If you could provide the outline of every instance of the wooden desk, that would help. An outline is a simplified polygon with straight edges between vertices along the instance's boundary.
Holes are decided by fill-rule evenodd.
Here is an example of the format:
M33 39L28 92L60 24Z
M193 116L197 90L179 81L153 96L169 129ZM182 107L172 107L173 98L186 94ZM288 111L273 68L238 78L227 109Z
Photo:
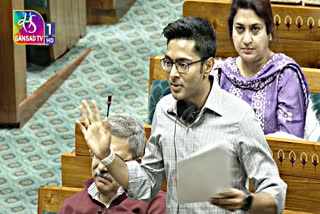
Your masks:
M67 187L49 186L40 186L38 190L38 214L42 214L42 212L58 212L62 206L65 200L74 194L83 190L84 188Z
M20 117L19 104L27 97L26 88L26 61L25 46L19 46L14 44L13 39L12 14L12 10L24 8L24 0L15 0L13 1L0 1L0 24L1 28L0 35L0 67L1 65L0 74L0 124L4 123L8 125L13 125L18 123Z
M137 0L86 0L87 4L87 24L91 25L100 24L116 24L119 19L127 12L134 3Z

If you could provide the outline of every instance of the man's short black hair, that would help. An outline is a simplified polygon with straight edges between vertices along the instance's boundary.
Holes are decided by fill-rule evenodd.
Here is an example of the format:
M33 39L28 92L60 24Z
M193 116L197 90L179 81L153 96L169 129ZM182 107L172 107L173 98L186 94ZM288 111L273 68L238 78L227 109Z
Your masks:
M176 20L175 22L170 23L164 28L163 33L167 40L167 44L173 39L182 39L191 40L195 41L195 53L202 59L207 59L215 56L216 48L216 36L215 32L213 28L209 22L201 18L197 17L187 17Z

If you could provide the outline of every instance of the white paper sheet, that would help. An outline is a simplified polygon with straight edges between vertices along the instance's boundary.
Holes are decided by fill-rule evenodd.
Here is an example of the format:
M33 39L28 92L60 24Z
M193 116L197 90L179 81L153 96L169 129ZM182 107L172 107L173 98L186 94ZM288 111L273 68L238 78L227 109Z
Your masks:
M178 202L181 203L185 203L198 202L209 201L211 197L217 196L217 194L231 187L231 171L230 158L225 148L217 147L212 148L208 148L194 154L184 160L178 161L177 166L177 180Z

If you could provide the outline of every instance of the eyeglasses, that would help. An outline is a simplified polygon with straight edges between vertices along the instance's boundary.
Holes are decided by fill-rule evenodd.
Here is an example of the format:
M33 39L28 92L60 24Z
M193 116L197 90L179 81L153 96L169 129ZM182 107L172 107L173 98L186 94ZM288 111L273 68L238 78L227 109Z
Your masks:
M207 60L208 59L200 59L200 60L188 63L186 62L173 61L167 58L164 58L160 60L162 67L166 72L170 72L174 64L175 64L176 68L179 73L187 73L189 70L190 65Z

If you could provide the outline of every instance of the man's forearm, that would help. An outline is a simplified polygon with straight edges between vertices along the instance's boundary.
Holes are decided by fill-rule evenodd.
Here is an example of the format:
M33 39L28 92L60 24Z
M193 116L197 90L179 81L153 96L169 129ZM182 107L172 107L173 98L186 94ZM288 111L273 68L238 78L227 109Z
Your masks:
M129 182L129 173L128 168L125 162L123 161L116 155L114 159L111 164L107 165L107 167L108 171L117 182L126 190L128 190Z
M276 214L277 212L277 206L274 199L269 194L262 192L254 194L253 193L253 197L252 206L250 210L250 214Z

